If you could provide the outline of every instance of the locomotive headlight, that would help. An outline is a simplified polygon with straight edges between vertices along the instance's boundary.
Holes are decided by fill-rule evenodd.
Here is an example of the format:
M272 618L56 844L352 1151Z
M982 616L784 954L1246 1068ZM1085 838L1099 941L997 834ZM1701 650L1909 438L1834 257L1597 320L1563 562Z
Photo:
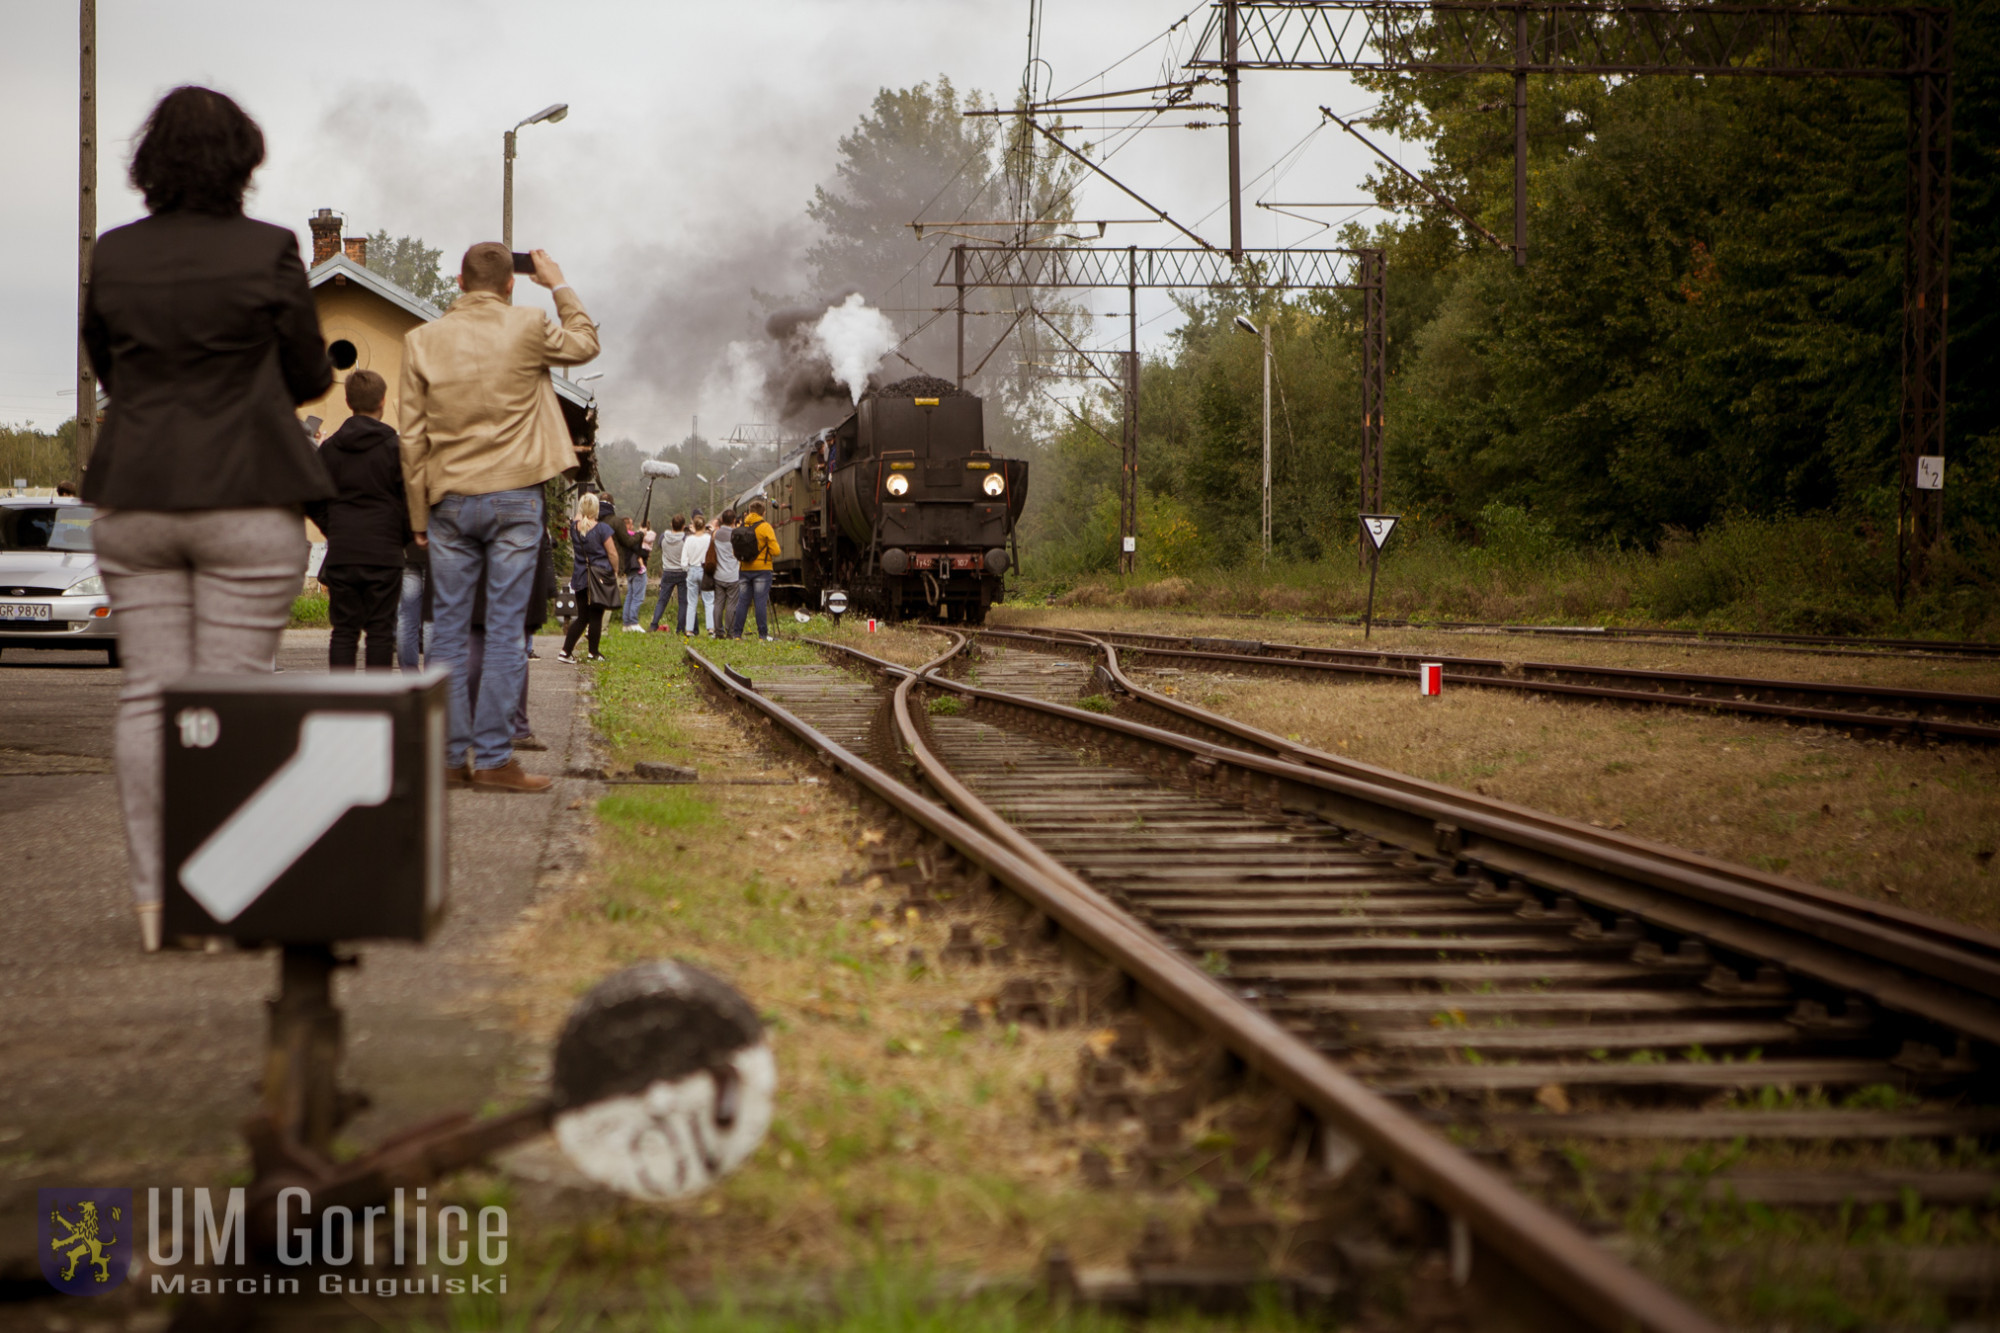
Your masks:
M888 494L895 497L901 497L908 493L910 486L909 478L901 473L892 473L885 482L885 488Z
M982 487L987 495L997 497L1003 493L1005 486L1004 475L998 472L990 472L983 478Z

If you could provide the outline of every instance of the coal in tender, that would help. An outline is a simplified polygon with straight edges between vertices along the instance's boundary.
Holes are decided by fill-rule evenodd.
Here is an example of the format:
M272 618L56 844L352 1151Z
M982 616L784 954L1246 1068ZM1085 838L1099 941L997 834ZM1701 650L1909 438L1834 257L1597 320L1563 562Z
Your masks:
M871 397L884 396L894 398L932 398L968 396L965 391L949 381L930 376L913 376L894 383L872 388L867 396Z

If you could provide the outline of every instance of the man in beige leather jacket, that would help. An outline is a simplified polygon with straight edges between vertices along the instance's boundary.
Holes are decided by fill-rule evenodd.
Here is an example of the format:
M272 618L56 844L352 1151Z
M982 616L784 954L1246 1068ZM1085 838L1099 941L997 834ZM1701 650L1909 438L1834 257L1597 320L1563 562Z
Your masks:
M477 700L467 696L465 674L472 610L483 579L487 626L522 625L532 589L544 521L542 485L577 465L550 376L550 367L586 363L600 351L596 330L560 269L544 250L533 251L533 280L553 292L560 321L510 303L514 280L510 251L488 241L466 251L459 280L464 293L441 318L407 333L400 394L401 452L412 528L431 559L434 616L432 660L451 669L447 766L479 788L529 792L547 789L551 779L527 773L513 754L511 718L527 672L525 637L489 634Z

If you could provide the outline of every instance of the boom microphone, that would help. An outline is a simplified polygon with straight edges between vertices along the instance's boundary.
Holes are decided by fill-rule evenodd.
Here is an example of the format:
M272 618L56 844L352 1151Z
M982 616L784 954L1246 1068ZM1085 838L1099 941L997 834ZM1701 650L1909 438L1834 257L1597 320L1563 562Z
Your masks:
M641 529L649 526L650 503L655 481L660 478L675 479L681 474L677 464L657 459L647 459L642 462L641 473L647 480L646 495L640 522Z

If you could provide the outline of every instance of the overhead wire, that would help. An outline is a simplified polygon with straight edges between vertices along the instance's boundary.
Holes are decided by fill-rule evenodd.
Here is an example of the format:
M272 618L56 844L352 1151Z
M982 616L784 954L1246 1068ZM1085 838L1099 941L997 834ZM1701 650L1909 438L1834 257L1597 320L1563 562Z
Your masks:
M1153 45L1169 38L1197 12L1208 7L1210 0L1201 0L1166 29L1152 37L1124 56L1085 78L1054 96L1059 98L1069 96L1094 80L1105 76L1137 56Z

